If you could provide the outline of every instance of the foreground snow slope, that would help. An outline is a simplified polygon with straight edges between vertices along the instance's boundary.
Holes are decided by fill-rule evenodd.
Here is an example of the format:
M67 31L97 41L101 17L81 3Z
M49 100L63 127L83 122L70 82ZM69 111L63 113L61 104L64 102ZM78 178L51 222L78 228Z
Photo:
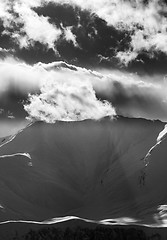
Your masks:
M72 215L95 220L121 218L134 222L151 224L159 220L158 206L167 204L167 194L165 191L165 183L167 179L166 170L167 164L165 159L166 153L166 138L152 150L148 158L145 158L150 149L156 144L158 135L163 129L165 124L158 121L151 121L140 119L131 119L120 117L113 120L106 118L99 121L88 120L80 122L58 122L54 124L49 124L41 122L36 122L23 130L9 141L5 141L0 148L0 221L11 220L29 220L40 221L52 218Z

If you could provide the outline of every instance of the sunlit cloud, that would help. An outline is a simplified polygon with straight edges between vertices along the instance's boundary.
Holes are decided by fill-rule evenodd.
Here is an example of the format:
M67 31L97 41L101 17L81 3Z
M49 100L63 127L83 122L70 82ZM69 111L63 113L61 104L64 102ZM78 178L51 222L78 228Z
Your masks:
M43 113L45 108L46 110L49 102L53 108L49 108L49 116L54 110L57 100L61 107L58 109L64 109L62 105L66 102L72 105L78 106L78 101L84 103L84 105L91 106L88 102L85 102L87 98L94 99L94 93L97 99L111 103L114 108L116 113L123 116L152 119L159 119L163 121L167 121L167 112L166 114L167 101L166 94L167 84L162 75L156 75L152 77L147 76L141 77L136 74L129 74L124 72L109 70L111 71L105 71L99 72L85 69L85 68L78 67L62 62L55 62L48 64L36 64L43 68L48 72L49 80L44 84L40 95L35 95L29 98L32 112L35 111L32 115L36 115L36 107L41 106L39 112ZM72 117L64 113L63 118L72 119ZM83 85L85 89L89 90L89 94L84 94ZM76 92L77 96L75 96L72 92ZM25 109L30 112L28 107ZM70 112L74 111L72 107ZM92 97L88 95L91 93ZM75 120L78 119L76 115ZM47 102L47 96L49 100ZM107 111L105 113L107 116ZM91 114L89 116L91 119ZM65 92L65 95L62 93Z
M58 79L51 79L48 81L46 81L41 89L41 95L36 95L30 96L30 104L25 105L25 110L29 113L30 119L40 120L48 122L53 123L58 120L65 121L77 121L87 119L98 119L102 118L106 116L111 116L115 115L115 111L110 102L105 101L101 101L96 98L95 92L90 82L86 81L83 82L78 79L74 80L70 74L66 73L62 75L57 75Z
M13 33L13 37L19 41L21 47L28 47L29 45L33 45L35 41L38 41L43 44L50 48L54 49L54 42L59 38L61 34L61 30L49 23L48 18L46 17L40 16L32 10L25 5L18 3L14 5L14 9L17 14L19 14L19 18L16 19L16 21L20 21L19 22L24 24L22 28L21 29L21 33L19 32Z
M57 120L75 121L89 118L94 119L99 119L105 116L112 116L116 114L131 117L153 119L159 119L163 121L167 121L167 115L166 111L167 105L167 96L166 98L167 83L165 79L162 75L157 75L150 77L145 75L141 77L136 74L130 74L125 72L110 70L104 70L94 71L68 64L64 62L53 62L48 64L40 63L31 66L25 63L10 59L0 62L1 85L0 96L1 102L8 98L10 93L17 96L17 100L23 96L27 99L29 94L29 101L23 104L25 109L28 113L30 118L33 119L43 120L49 122L54 122Z

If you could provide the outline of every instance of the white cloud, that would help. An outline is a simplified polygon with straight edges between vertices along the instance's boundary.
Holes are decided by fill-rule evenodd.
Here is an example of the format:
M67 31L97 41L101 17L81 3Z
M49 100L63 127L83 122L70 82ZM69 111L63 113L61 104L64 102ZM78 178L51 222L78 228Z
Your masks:
M56 46L55 42L59 39L63 32L64 34L64 38L68 41L72 41L75 47L79 47L76 40L76 36L71 31L72 26L64 28L60 29L56 25L49 23L49 17L40 16L31 8L41 6L43 1L38 0L28 1L23 0L23 1L18 0L10 2L6 0L4 2L0 2L0 17L3 21L4 27L6 27L4 33L9 35L19 44L20 48L27 48L34 45L37 41L44 45L49 49L53 49L57 54ZM14 29L16 25L19 29ZM13 32L10 31L13 26ZM11 8L12 10L13 13L11 13ZM9 32L8 27L10 30Z
M9 16L7 3L4 1L0 1L0 17L3 18L3 19L8 17Z
M28 65L24 63L21 63L11 58L9 58L4 61L0 61L0 77L1 75L0 82L0 98L4 96L8 95L9 92L13 92L13 91L19 94L24 94L29 92L33 92L37 90L39 90L40 85L40 81L44 75L44 70L31 66Z
M0 1L0 17L3 21L5 26L11 27L13 21L16 25L24 22L24 26L17 31L13 32L12 36L18 41L21 47L27 47L34 44L35 41L38 41L50 48L51 48L56 52L55 43L59 38L63 31L50 23L48 17L40 16L31 8L42 6L47 3L52 2L61 4L66 3L78 5L83 9L87 9L97 14L98 16L106 21L108 25L114 26L117 30L126 30L131 32L131 39L128 50L124 52L118 52L117 55L121 62L127 64L131 61L137 58L138 54L143 50L149 51L152 57L155 50L167 54L167 20L166 15L167 7L162 1L150 0L147 5L143 5L143 1L139 0L130 1L118 0L44 0L34 0L30 1L22 0L18 0L12 1L6 0L4 1ZM67 27L64 31L65 40L73 42L74 46L78 46L75 35L71 32L71 27ZM19 18L10 12L11 8L15 13L19 14Z
M48 64L40 64L41 68L42 67L54 75L55 74L54 79L66 79L67 83L71 79L79 83L87 81L91 84L95 92L97 97L110 101L114 107L117 113L124 116L135 117L141 117L149 119L159 119L163 121L167 121L167 111L166 113L167 103L166 96L167 84L162 75L156 75L152 77L146 76L141 77L136 74L129 74L125 72L117 71L110 70L101 72L92 71L87 69L78 67L61 62L55 62ZM58 72L60 75L59 77Z
M31 93L29 104L26 104L25 109L29 114L30 118L43 120L49 122L55 122L56 120L71 121L75 121L89 118L98 119L107 115L111 116L117 113L124 116L135 117L141 117L149 119L159 119L163 121L167 121L167 96L166 98L167 84L166 79L159 75L156 75L152 77L146 76L141 77L135 74L129 74L124 72L111 70L98 72L75 66L62 62L54 62L47 64L39 63L32 66L10 59L6 59L6 61L0 61L0 86L0 104L3 99L7 99L10 94L14 92L17 97L21 96L25 96L29 93ZM38 90L39 94L33 95Z
M150 1L148 5L144 6L141 1L135 1L131 2L125 1L113 1L108 0L104 1L100 1L103 6L93 5L92 11L93 10L97 13L99 17L101 17L106 20L109 25L112 25L118 29L122 30L124 29L130 31L132 30L131 36L132 38L128 52L118 52L117 57L126 64L135 59L142 50L150 51L151 55L152 55L154 51L160 51L167 54L167 31L166 33L167 25L167 19L163 13L166 13L167 8L163 2L154 0Z
M19 32L13 33L13 37L18 39L19 42L20 40L20 46L22 47L26 47L29 45L34 44L34 41L38 41L43 44L50 48L54 49L54 43L60 36L62 32L56 26L49 23L48 18L49 17L40 16L31 9L25 4L16 2L14 6L14 11L19 14L19 19L16 19L16 21L20 21L19 22L24 24L24 27L21 29L22 33L26 33L25 37Z
M40 94L36 95L31 95L29 104L25 106L25 110L30 114L30 118L41 120L48 122L55 122L56 120L73 121L87 119L98 119L107 116L113 116L116 112L110 103L106 101L101 101L97 99L92 84L88 78L88 80L84 79L84 73L73 71L74 67L69 65L69 69L65 68L66 64L62 62L57 63L57 68L52 64L44 64L40 63L33 66L28 65L10 58L0 62L0 76L1 74L0 83L1 86L0 91L0 106L3 100L8 102L7 98L13 93L19 97L25 96L29 93L32 94L40 90Z
M74 81L72 74L64 73L62 76L58 74L56 79L50 79L46 81L41 89L41 95L34 95L30 97L30 104L24 106L25 110L29 113L31 119L41 120L52 123L58 120L67 121L75 121L87 119L99 119L105 116L113 116L115 113L114 109L109 102L103 102L97 99L91 83L87 81L83 82L78 79Z
M43 2L47 3L52 2L61 4L66 3L78 5L83 9L88 9L93 12L94 12L100 17L105 20L110 25L112 25L118 28L127 28L132 29L136 28L134 24L139 24L152 33L156 32L160 29L165 30L164 24L166 24L166 19L161 14L161 12L165 12L167 8L162 1L153 0L149 1L148 5L144 6L143 1L137 0L132 1L116 0L91 0L93 1L85 0L44 0Z
M75 47L79 47L79 46L76 40L76 36L72 33L71 28L72 30L72 26L70 26L65 28L64 29L64 34L66 41L70 42L71 41Z
M31 119L42 120L48 122L54 122L58 120L69 121L74 121L88 119L99 119L105 116L112 116L116 113L110 102L105 101L101 101L97 99L91 80L91 75L88 70L73 66L67 64L63 62L54 62L56 63L44 64L40 63L35 66L37 66L44 69L48 72L41 88L41 93L38 95L30 95L30 104L24 106L26 111L28 112Z
M118 57L121 63L122 63L126 66L129 65L127 64L137 58L138 54L134 51L133 52L128 50L129 51L120 51L117 53L117 57Z
M10 52L10 50L5 48L1 48L0 46L0 51L1 53L5 53Z
M124 30L131 31L132 40L130 44L129 50L124 52L118 52L117 57L126 64L135 59L142 50L152 51L150 52L159 51L163 52L167 55L167 31L166 33L167 25L167 20L166 16L167 7L162 1L152 0L146 5L143 4L143 1L139 0L130 1L114 0L60 0L45 0L45 2L66 3L78 5L83 9L88 9L93 12L95 12L98 16L106 21L110 25L114 27L119 30Z
M10 2L7 0L3 1L1 0L0 3L0 20L4 21L3 22L4 27L9 27L11 25L11 21L13 18L13 16L11 12L10 13L11 7Z
M132 40L130 43L130 49L132 50L124 54L125 58L121 59L123 55L118 52L117 56L127 64L132 60L135 59L142 50L151 51L159 51L163 52L167 55L167 31L166 33L167 25L167 18L161 13L166 12L167 8L163 2L155 0L149 1L149 4L147 6L143 6L142 1L135 1L131 2L118 0L117 1L113 0L104 0L97 4L97 1L91 1L92 5L88 7L95 11L98 15L98 16L106 20L109 25L112 25L118 29L133 30L132 36ZM87 1L84 1L86 8ZM137 27L140 26L140 28Z

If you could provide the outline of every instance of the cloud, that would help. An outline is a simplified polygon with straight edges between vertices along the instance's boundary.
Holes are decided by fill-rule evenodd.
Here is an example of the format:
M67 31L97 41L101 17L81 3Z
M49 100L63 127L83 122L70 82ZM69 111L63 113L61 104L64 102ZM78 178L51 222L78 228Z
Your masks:
M82 83L89 83L92 87L98 100L102 101L104 100L111 103L115 110L117 114L130 117L140 117L150 119L159 119L163 121L167 121L167 99L166 97L167 83L163 75L155 75L151 77L146 75L141 77L136 74L131 74L124 72L111 70L98 72L79 67L74 66L63 62L55 62L48 64L38 64L42 67L48 71L48 72L53 74L54 84L50 88L53 96L57 96L53 89L56 89L57 83L56 79L61 79L62 83L69 84L67 83L74 84L74 91L77 92L77 87L75 87L77 83L79 88ZM40 102L46 102L47 91L50 92L45 86L41 96ZM62 87L59 92L61 97L60 99L65 99L66 95L62 97ZM31 102L40 98L40 95L33 98L35 99L31 98ZM79 94L83 95L82 92L78 92L78 98ZM45 105L43 103L42 107L41 112ZM36 109L35 104L33 109ZM64 103L64 100L60 101ZM69 103L71 102L69 98Z
M166 31L167 25L167 21L166 14L167 6L164 1L151 0L146 3L141 0L127 1L123 0L91 0L93 1L85 0L44 0L45 4L52 2L56 4L70 4L74 6L79 6L83 10L88 10L96 14L99 18L103 19L107 22L108 26L112 26L119 32L128 31L131 37L129 39L129 48L122 51L118 46L117 57L120 61L126 65L130 62L136 59L139 54L143 51L147 51L145 52L152 58L155 52L162 52L167 54L167 35Z
M72 33L71 29L73 28L71 27L68 27L64 28L64 36L66 40L66 41L70 42L71 41L75 47L79 47L79 46L76 40L76 36Z
M106 116L113 116L115 113L114 109L110 103L106 101L101 101L96 98L95 93L90 83L86 81L84 82L78 80L76 81L70 76L68 74L64 74L55 81L55 79L45 82L41 90L41 95L36 95L30 96L30 104L24 106L25 110L29 113L30 119L40 120L48 122L53 123L58 120L65 121L78 121L86 119L99 119Z
M159 119L163 121L167 121L167 99L166 95L167 87L167 83L166 78L161 75L155 75L151 77L146 75L142 77L136 74L131 74L122 71L106 70L94 71L68 64L64 62L53 62L48 64L40 63L31 66L25 63L10 59L0 62L0 73L1 77L0 82L1 87L0 92L0 108L12 112L14 116L17 115L17 111L25 116L25 110L31 119L43 120L49 122L54 122L57 120L70 121L74 121L86 119L99 119L108 115L112 116L118 114L123 116L152 119ZM24 103L20 102L24 99ZM29 96L29 101L26 101Z
M36 13L30 8L29 9L27 5L20 2L16 2L14 6L14 11L20 16L16 18L15 17L15 22L17 22L24 25L23 26L20 30L21 31L13 32L12 37L18 40L21 48L26 47L30 46L28 45L33 45L35 41L38 41L43 44L50 48L54 49L56 51L54 44L55 41L59 38L61 34L61 30L49 23L48 18L46 17L40 16Z
M128 30L131 34L131 38L129 50L121 53L118 51L117 57L126 64L137 58L138 54L142 51L148 51L151 56L152 56L154 52L158 52L159 51L167 54L167 35L166 31L167 25L167 20L166 16L167 6L164 1L151 0L146 4L144 4L144 1L137 0L133 1L112 0L94 1L88 1L76 0L78 1L73 0L74 4L79 4L84 8L90 9L94 12L101 18L105 20L110 26L114 26L118 30Z
M87 79L85 78L87 73L89 76L89 71L85 69L80 68L61 62L54 62L56 63L44 64L41 63L37 65L49 72L46 78L43 82L41 89L41 93L37 95L31 95L29 98L30 103L24 106L25 110L29 113L30 119L40 120L52 123L58 120L67 121L77 121L87 119L98 119L102 118L106 116L111 116L115 115L115 111L110 102L98 100L97 98L91 82L89 78Z
M28 113L31 118L41 120L48 122L55 122L56 120L73 121L87 119L98 119L107 115L112 117L115 112L110 102L105 101L101 101L96 98L95 92L90 81L84 80L82 76L80 78L80 73L76 72L75 66L69 66L69 69L64 68L69 65L62 62L53 64L45 64L39 63L32 66L23 63L10 58L3 61L0 62L0 73L1 77L0 82L1 87L0 92L0 108L6 111L12 111L12 113L18 115L14 111L20 111L20 101L25 100L25 102L29 94L31 94L30 100L30 104L25 104L24 108Z
M42 70L32 66L26 64L22 62L18 62L18 61L12 58L8 58L3 61L0 61L0 77L1 75L0 82L1 87L0 90L0 97L4 96L10 93L11 92L16 92L16 94L20 94L19 93L25 94L29 92L35 92L38 88L39 90L40 83L40 79L42 79L43 74L44 74Z
M5 2L2 2L1 0L0 5L0 18L4 20L8 18L9 14L7 10L7 6L6 6Z
M124 74L120 78L113 76L112 77L110 73L110 77L106 81L104 85L100 82L99 85L93 87L96 89L96 93L99 98L104 99L110 101L116 110L116 113L120 115L131 117L151 119L159 119L163 121L167 121L167 101L166 94L167 86L165 82L161 81L159 83L155 82L156 76L151 78L147 76L142 76L142 78L134 75L129 75ZM157 78L163 79L163 76L157 76Z
M131 1L121 0L94 0L90 1L86 0L34 0L30 1L22 0L18 0L12 1L6 0L0 3L0 18L3 23L4 29L1 34L3 37L7 36L11 38L9 42L15 50L15 56L18 55L28 62L39 62L39 56L48 62L46 58L49 58L49 61L61 59L75 63L77 62L83 66L94 66L96 65L118 67L122 64L127 67L133 62L144 63L152 59L161 58L161 52L167 57L167 35L166 31L167 25L167 19L166 14L167 6L164 1L160 1L152 0L148 1L138 0ZM26 56L28 49L30 54L33 50L35 53L31 60ZM49 51L49 55L45 56ZM1 47L6 48L6 45Z
M53 4L55 3L50 3L34 9L35 12L40 16L48 17L50 22L51 23L61 27L63 33L60 38L55 44L60 55L62 60L75 64L77 63L82 66L95 66L98 64L103 62L102 57L109 60L113 57L118 46L122 49L124 48L124 43L119 44L117 39L124 37L124 33L120 34L111 26L107 26L106 22L98 17L98 16L87 10L84 10L77 6L66 4L61 3Z
M28 95L28 93L34 93L39 91L40 87L40 81L42 78L44 74L42 70L33 67L22 62L18 62L18 61L11 58L6 58L8 59L2 60L0 62L0 96L0 108L5 110L4 111L2 115L1 113L0 116L1 119L3 114L4 115L4 116L10 112L12 112L14 116L20 117L24 117L26 115L22 105L22 101L27 99Z

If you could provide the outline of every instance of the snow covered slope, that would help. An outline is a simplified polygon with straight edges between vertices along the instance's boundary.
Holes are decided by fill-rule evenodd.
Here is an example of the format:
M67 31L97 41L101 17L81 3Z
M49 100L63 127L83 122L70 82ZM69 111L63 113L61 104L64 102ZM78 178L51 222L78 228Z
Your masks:
M49 124L41 122L36 122L26 128L11 139L1 143L0 152L0 221L16 220L35 221L42 221L58 217L73 216L95 220L105 220L109 222L114 219L119 223L130 223L145 224L149 225L165 223L164 212L161 207L167 205L167 193L165 184L167 181L166 169L167 165L166 159L167 145L166 133L159 135L163 131L165 124L158 121L150 121L142 119L134 119L119 117L112 120L105 118L98 121L87 120L79 122L58 122L54 124ZM162 139L159 137L163 135Z

